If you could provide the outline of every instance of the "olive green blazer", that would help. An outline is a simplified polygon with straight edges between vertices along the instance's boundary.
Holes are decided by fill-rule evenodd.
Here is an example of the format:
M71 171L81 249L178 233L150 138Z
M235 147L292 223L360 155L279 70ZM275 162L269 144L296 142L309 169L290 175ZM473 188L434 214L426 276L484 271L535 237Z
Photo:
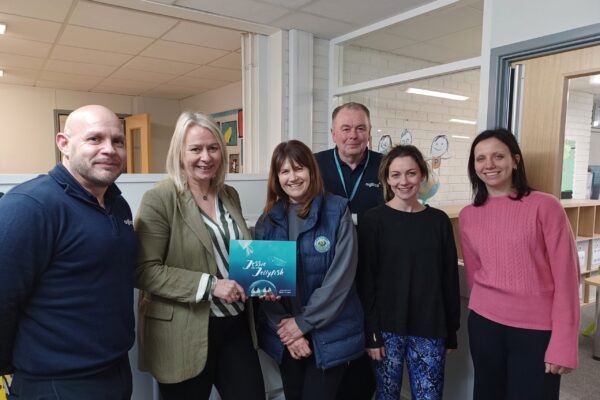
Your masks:
M178 194L172 180L166 178L144 194L135 221L135 228L139 241L139 250L136 271L136 286L141 290L138 308L139 370L150 372L160 383L177 383L197 375L204 369L207 353L210 305L208 301L195 302L201 274L206 273L215 275L217 271L212 242L190 190ZM244 239L252 239L242 215L239 196L234 188L225 185L218 195L242 232ZM251 302L247 301L246 308L255 345L256 343Z

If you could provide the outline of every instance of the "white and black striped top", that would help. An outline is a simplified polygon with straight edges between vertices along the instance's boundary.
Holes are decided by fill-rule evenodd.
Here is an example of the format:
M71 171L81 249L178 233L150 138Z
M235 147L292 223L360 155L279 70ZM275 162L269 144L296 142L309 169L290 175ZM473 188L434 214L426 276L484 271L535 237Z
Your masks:
M215 203L216 216L217 220L213 221L210 217L199 208L203 220L211 237L217 266L217 278L222 279L227 279L229 274L229 240L242 239L242 232L229 213L217 196ZM216 297L212 297L211 302L211 315L219 317L239 315L244 309L244 303L239 301L229 304Z

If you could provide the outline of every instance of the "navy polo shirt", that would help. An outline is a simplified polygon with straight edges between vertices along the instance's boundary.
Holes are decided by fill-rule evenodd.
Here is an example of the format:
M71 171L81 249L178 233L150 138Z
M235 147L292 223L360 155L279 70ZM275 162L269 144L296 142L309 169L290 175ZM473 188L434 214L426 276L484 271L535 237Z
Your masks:
M349 206L351 212L358 215L359 220L364 212L371 208L384 203L383 194L383 189L378 179L378 171L382 156L381 154L367 149L363 158L357 167L353 170L344 162L338 157L347 192L346 193L342 184L340 178L334 157L334 151L338 152L336 148L316 153L315 157L317 161L323 178L326 191L347 198L351 195L353 189L364 168L367 159L366 152L370 153L369 161L358 187L355 197L350 201Z

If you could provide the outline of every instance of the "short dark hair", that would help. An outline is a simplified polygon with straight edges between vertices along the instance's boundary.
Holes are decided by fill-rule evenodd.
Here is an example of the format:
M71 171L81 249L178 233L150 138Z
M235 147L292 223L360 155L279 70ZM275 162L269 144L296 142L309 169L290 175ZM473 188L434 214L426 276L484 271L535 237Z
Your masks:
M335 108L332 113L332 124L339 112L343 109L352 109L359 110L363 111L366 115L369 123L369 128L371 125L370 112L368 108L364 105L360 103L356 102L350 102L343 104Z
M474 140L471 145L468 163L468 172L473 191L474 198L473 203L476 206L481 206L486 202L489 195L486 185L477 175L475 168L475 147L481 142L491 138L495 138L507 146L513 160L518 156L519 159L515 169L512 174L512 184L516 191L515 197L509 196L514 200L519 200L525 196L529 195L532 190L527 181L524 159L521 150L514 134L508 130L503 128L496 128L498 129L487 130L480 133Z
M387 182L387 180L391 163L397 158L402 157L411 157L417 164L421 173L424 177L426 182L429 178L429 168L420 150L415 145L396 145L385 155L380 164L379 171L379 179L383 187L384 199L387 202L394 198L394 194L390 186Z
M299 165L308 169L310 178L310 183L298 210L298 215L304 219L309 213L311 201L319 194L324 194L324 186L320 172L315 158L311 150L303 142L296 140L291 140L277 145L273 152L270 165L269 172L267 192L267 201L265 206L264 213L267 214L279 199L284 200L286 208L289 206L290 201L288 196L280 185L278 175L282 166L288 158L292 165Z

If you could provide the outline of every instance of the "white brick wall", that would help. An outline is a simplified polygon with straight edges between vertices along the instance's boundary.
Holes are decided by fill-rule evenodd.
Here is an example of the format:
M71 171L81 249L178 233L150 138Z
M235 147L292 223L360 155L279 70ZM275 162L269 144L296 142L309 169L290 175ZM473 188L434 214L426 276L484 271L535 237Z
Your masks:
M312 150L316 152L328 149L328 143L329 133L327 129L329 116L328 113L328 59L329 41L321 39L315 38L313 46L313 137Z
M343 101L355 101L363 103L370 109L373 127L372 132L372 148L376 149L382 135L390 135L394 144L399 143L400 135L405 128L411 131L414 144L421 150L426 158L430 158L431 140L438 135L446 135L449 141L449 152L443 156L440 168L434 171L441 183L437 194L427 202L433 205L465 204L471 202L471 190L467 173L467 163L472 138L477 134L476 126L448 122L450 118L476 120L478 111L479 79L479 70L472 70L423 80L401 85L344 96ZM470 97L467 101L455 101L405 93L408 86L460 94ZM451 135L469 136L470 139L455 138ZM350 65L344 67L351 70L356 67ZM375 71L371 76L382 75Z
M591 135L591 123L593 104L593 94L569 90L565 127L565 139L575 140L575 160L573 186L573 199L586 199L587 170L589 162Z
M343 59L343 84L348 85L364 81L416 70L435 65L437 64L428 61L409 58L387 52L356 46L349 45L344 46Z

